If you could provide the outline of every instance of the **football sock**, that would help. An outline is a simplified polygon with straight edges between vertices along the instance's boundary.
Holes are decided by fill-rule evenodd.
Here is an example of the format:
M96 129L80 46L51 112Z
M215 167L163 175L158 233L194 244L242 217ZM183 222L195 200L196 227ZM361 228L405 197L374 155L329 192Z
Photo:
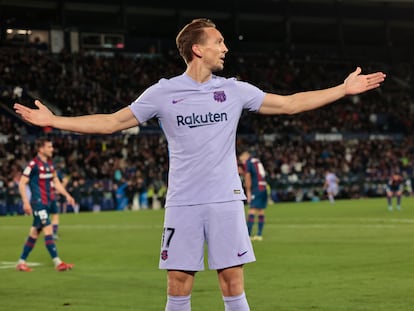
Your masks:
M391 197L387 197L388 206L390 206L388 207L392 206L392 198Z
M328 197L330 202L333 203L334 203L334 198L332 194L329 194Z
M165 311L191 311L191 295L185 296L172 296L168 295Z
M46 235L44 238L46 247L52 259L57 257L58 256L57 251L56 245L52 235Z
M53 224L53 234L56 235L58 231L58 224Z
M26 241L24 245L22 255L21 253L20 259L25 260L27 260L26 259L34 247L37 240L29 236Z
M254 224L255 218L255 214L249 214L248 217L247 224L249 236L251 235L252 229Z
M258 236L262 236L262 233L265 221L265 216L263 215L259 215L258 218L258 230L257 234Z
M399 194L397 197L397 206L400 206L401 202L401 197Z
M249 311L250 309L244 292L240 295L236 296L224 297L223 295L223 299L225 307L225 311Z
M59 265L61 262L62 264L62 260L58 257L56 257L52 259L54 263L55 267Z

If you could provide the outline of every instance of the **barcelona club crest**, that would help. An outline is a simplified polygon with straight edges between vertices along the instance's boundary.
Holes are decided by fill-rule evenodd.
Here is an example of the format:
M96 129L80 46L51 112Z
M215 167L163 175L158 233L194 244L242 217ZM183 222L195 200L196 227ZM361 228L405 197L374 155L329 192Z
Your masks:
M161 259L164 261L168 259L168 252L167 250L163 250L161 253Z
M214 100L218 102L224 102L226 99L226 93L225 95L224 91L215 91L214 94Z

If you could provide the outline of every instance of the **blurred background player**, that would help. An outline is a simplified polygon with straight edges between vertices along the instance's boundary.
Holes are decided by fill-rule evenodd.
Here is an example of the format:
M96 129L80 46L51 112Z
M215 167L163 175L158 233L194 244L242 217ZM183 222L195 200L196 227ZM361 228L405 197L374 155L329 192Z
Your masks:
M335 196L338 194L339 190L339 180L337 176L332 172L328 169L325 172L325 177L324 188L327 194L330 203L334 203L335 201Z
M397 210L401 210L401 199L403 191L403 185L404 181L403 177L399 174L398 170L395 170L391 175L385 187L386 191L388 205L388 209L389 211L393 211L392 199L395 195L396 199L396 208Z
M57 193L57 197L56 200L57 204L52 206L51 213L51 219L53 231L53 237L55 240L59 239L58 231L59 227L59 213L66 213L67 209L68 203L65 196L61 193ZM65 173L65 164L64 160L60 160L57 164L57 169L55 166L57 176L63 187L67 188L69 181L69 177Z
M74 265L65 263L58 257L56 245L53 236L53 229L50 218L51 210L56 208L56 198L55 189L65 196L68 204L74 204L74 200L61 183L57 175L51 160L53 153L53 144L48 138L38 138L36 142L37 155L24 170L19 183L19 191L22 198L25 213L29 215L33 215L33 222L27 239L24 245L22 253L16 267L18 271L29 272L33 270L27 265L26 260L33 248L41 231L44 231L44 238L46 247L53 261L57 271L63 271L70 270ZM27 190L27 185L30 190L30 199Z
M248 232L251 239L260 241L263 239L262 234L265 221L265 209L267 206L268 197L267 196L267 190L266 173L263 165L259 159L255 157L248 151L245 151L240 154L239 159L243 165L244 169L243 175L247 201L249 208L247 222ZM256 235L252 236L252 229L255 223L256 213L258 216L257 226L257 231Z

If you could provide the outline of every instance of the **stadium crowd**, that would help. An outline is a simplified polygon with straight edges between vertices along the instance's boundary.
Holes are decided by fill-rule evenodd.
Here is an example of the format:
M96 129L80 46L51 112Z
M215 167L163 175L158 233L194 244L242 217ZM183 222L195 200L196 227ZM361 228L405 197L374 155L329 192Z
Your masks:
M34 136L47 134L53 137L55 149L55 164L68 189L80 204L80 210L95 210L162 207L167 187L168 152L165 139L156 121L141 125L139 134L127 132L109 136L76 135L59 132L53 129L36 129L19 121L8 111L15 99L33 106L33 98L41 98L60 114L75 115L111 112L130 103L147 87L162 77L168 77L183 71L184 65L176 56L155 54L143 55L85 53L71 54L64 52L54 55L36 49L18 48L0 48L0 103L2 107L0 118L0 214L22 213L17 188L22 169L34 155ZM411 193L410 183L413 176L414 150L413 137L414 103L410 75L412 65L371 64L361 65L366 72L381 67L391 77L381 89L361 96L348 97L333 105L294 116L275 116L258 118L253 114L246 114L241 119L237 144L238 151L250 146L262 160L269 174L268 178L272 201L319 200L324 198L323 189L324 169L328 167L335 172L342 182L339 198L385 195L383 186L391 171L397 169L403 173L407 182L407 193ZM305 90L327 87L341 81L346 73L354 69L350 63L320 61L309 58L294 60L275 54L271 55L229 55L223 75L239 77L269 91L284 94ZM62 210L67 208L62 201Z

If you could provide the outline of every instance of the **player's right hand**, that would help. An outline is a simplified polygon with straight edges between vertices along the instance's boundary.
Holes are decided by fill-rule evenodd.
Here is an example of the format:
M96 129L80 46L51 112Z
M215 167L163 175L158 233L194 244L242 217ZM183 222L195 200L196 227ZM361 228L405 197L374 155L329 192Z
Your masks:
M25 214L30 215L32 215L32 209L30 203L27 203L23 205L23 207Z
M35 125L42 126L50 126L52 122L53 114L49 109L38 100L35 100L35 106L39 109L34 109L30 108L18 103L14 103L14 108L15 112L21 116L25 120Z

